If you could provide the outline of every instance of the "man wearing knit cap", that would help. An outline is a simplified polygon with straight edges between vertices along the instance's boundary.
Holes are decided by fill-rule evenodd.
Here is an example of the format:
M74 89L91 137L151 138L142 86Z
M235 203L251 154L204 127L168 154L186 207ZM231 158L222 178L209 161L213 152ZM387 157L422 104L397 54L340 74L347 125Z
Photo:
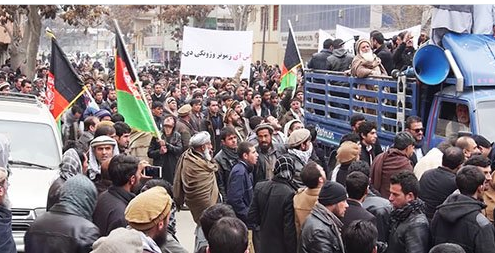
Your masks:
M190 140L190 148L183 153L177 164L173 187L173 193L175 201L178 207L181 207L184 203L189 207L194 220L198 225L196 230L200 229L199 219L202 211L218 202L219 192L215 173L219 170L216 163L212 161L212 146L209 132L203 131L194 135ZM200 240L204 238L196 238L196 240Z
M299 249L300 253L315 253L320 252L341 253L345 252L341 234L343 223L338 219L343 217L348 206L347 201L347 194L344 186L336 182L326 181L319 194L318 202L305 222L302 227L301 238L301 245Z
M331 174L330 180L336 182L340 183L341 185L345 185L346 179L348 172L348 168L353 161L359 160L359 156L361 151L361 147L357 143L350 141L344 141L337 150L336 158L338 163L336 167L331 171L330 176Z
M162 245L166 240L166 231L172 206L172 200L165 189L165 188L157 186L150 189L138 195L130 201L125 211L125 218L128 223L130 228L139 232L141 239L144 252L157 253L161 253L160 247L157 245Z
M312 151L311 135L309 129L298 129L293 132L289 137L288 142L288 155L293 159L294 163L295 170L294 181L297 185L299 189L300 188L305 187L301 179L300 174L305 164L309 163Z
M278 157L287 152L283 144L274 144L273 139L274 128L269 124L260 124L253 130L256 134L258 145L256 149L259 155L259 162L255 171L255 180L272 179L276 161Z
M187 150L189 148L189 144L192 134L193 136L196 132L193 127L191 123L191 120L190 113L192 109L191 105L187 104L186 104L179 108L178 113L179 117L176 123L176 130L181 136L183 150Z

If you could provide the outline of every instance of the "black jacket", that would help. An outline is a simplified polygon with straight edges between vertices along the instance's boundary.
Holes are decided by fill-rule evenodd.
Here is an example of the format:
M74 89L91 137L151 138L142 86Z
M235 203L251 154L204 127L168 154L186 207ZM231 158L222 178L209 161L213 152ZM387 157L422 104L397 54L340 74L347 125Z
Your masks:
M381 46L374 51L374 52L381 60L381 62L383 66L387 72L388 75L390 75L393 68L394 68L394 64L392 55L390 51L384 46L386 45L381 45Z
M334 214L329 213L325 206L319 203L312 209L311 213L307 218L302 227L301 238L301 246L299 250L300 253L344 253L345 251L340 231L342 227L342 224Z
M174 130L171 135L167 137L164 133L162 136L162 140L165 140L166 143L167 153L163 154L160 154L161 145L160 144L155 137L152 138L149 149L147 155L153 159L153 165L160 166L162 167L162 178L172 184L174 179L175 171L178 159L182 153L183 149L181 137L180 133Z
M442 167L438 167L438 168L431 170L425 172L422 176L419 182L420 189L419 194L419 198L425 202L425 213L428 219L431 220L436 210L437 206L441 205L449 195L453 193L457 188L455 180L456 174L449 169Z
M493 225L480 211L486 207L482 202L476 200L472 197L460 194L451 194L443 204L439 206L432 221L431 228L434 245L447 242L456 243L463 247L466 253L483 253L494 252L495 246L495 230Z
M238 161L238 157L237 153L233 150L228 150L228 148L224 146L221 146L221 150L215 155L214 159L219 166L217 173L216 171L216 176L218 187L224 203L227 202L227 191L230 174L233 167Z
M344 217L341 219L344 226L345 227L349 226L352 221L359 220L363 220L372 222L376 227L376 219L374 215L362 207L362 206L358 201L351 199L347 198L347 202L349 206L346 210Z
M390 221L390 214L392 210L392 206L389 200L378 196L372 193L370 189L369 190L368 195L362 204L365 209L376 217L376 224L378 232L378 240L383 242L387 242L388 240Z
M261 246L259 253L296 253L296 234L293 201L293 197L297 189L291 182L275 177L271 180L258 183L255 187L253 200L249 210L248 217L249 222L260 227L260 242Z
M308 63L307 67L311 69L323 70L327 70L329 69L329 65L327 59L332 53L330 50L326 49L322 49L320 52L316 53L313 54L312 57Z
M413 211L402 221L397 223L391 222L390 227L390 232L387 253L427 253L429 249L429 240L430 238L429 223L424 213L417 211Z
M98 239L100 235L98 227L88 220L72 212L63 206L55 204L48 212L37 218L28 230L24 238L25 248L25 253L89 253L92 249L92 244Z
M93 216L93 221L100 230L102 236L107 236L113 229L121 227L126 227L127 223L125 219L124 212L127 205L135 196L134 194L126 191L121 187L117 187L112 185L108 189L108 190L102 193L98 198Z

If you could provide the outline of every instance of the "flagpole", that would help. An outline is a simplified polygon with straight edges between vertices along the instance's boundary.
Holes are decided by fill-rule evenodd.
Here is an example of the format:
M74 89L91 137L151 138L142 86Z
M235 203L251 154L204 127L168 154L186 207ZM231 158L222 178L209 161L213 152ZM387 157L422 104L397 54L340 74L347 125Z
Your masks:
M147 105L146 97L142 88L138 77L137 72L132 61L132 59L129 59L132 71L136 79L134 85L136 85L142 98L146 105ZM130 56L129 55L126 48L125 42L123 39L122 34L120 28L116 19L113 19L114 24L117 31L116 37L117 36L119 36L121 43L122 41L123 48L128 57ZM160 132L156 124L153 120L153 125L155 132L157 140L162 140ZM151 119L153 119L154 119L149 106L146 106L146 110Z
M290 19L288 19L288 23L290 31L290 32L293 36L294 44L296 45L296 49L299 59L301 66L303 63L302 58L298 47L294 31L293 30ZM293 98L297 89L298 85L297 84L297 78L296 81L296 85L295 89L292 90L292 93L291 98ZM301 101L301 103L304 103L304 101ZM296 74L296 79L297 77L297 72ZM303 68L305 67L303 66L302 66Z

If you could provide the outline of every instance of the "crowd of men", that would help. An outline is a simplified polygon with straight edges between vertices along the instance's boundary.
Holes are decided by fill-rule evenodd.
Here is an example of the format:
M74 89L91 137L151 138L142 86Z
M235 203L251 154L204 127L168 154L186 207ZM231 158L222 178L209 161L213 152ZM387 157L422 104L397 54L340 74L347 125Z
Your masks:
M390 252L492 252L495 247L494 229L495 185L492 181L495 156L494 144L481 136L454 136L426 153L423 145L424 129L422 120L415 116L407 117L405 131L397 133L392 145L384 150L378 140L376 124L358 113L350 115L351 132L342 137L340 145L327 155L317 144L315 127L305 123L303 106L304 96L302 89L286 90L282 95L276 94L280 76L279 67L258 63L252 65L250 81L238 78L182 77L180 83L175 72L144 69L139 73L140 82L161 137L133 130L118 112L116 93L109 76L100 73L101 66L86 64L77 70L91 72L84 82L99 109L87 104L89 95L64 113L62 131L64 147L59 179L52 183L47 201L47 212L35 220L24 237L26 252L187 252L177 238L175 212L188 208L196 225L194 252L309 252L347 252L353 253ZM401 68L408 59L404 55L411 42L408 33L400 35L393 55L384 47L383 36L380 32L372 32L371 41L362 39L356 42L357 56L351 56L342 48L343 40L325 41L325 50L314 55L309 63L309 67L346 72L356 76L387 75L394 68ZM9 233L8 186L8 171L2 168L0 172L0 208L2 232L0 252L15 252L15 246ZM32 94L26 78L19 77L9 89ZM152 178L144 172L152 164L161 168L161 178ZM8 81L0 75L0 91L7 92L3 86ZM37 95L42 97L43 81Z

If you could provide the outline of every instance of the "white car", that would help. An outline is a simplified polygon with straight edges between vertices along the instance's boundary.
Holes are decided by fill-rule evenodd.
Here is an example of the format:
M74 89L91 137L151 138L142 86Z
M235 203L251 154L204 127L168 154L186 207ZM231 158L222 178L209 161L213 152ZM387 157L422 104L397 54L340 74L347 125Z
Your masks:
M59 175L59 165L61 161L62 144L59 130L52 116L47 107L33 96L13 93L6 95L0 95L0 133L6 135L10 143L9 167L11 171L11 175L9 179L10 185L8 192L12 207L12 226L14 241L19 252L24 252L24 234L35 219L46 211L48 191L51 184Z

